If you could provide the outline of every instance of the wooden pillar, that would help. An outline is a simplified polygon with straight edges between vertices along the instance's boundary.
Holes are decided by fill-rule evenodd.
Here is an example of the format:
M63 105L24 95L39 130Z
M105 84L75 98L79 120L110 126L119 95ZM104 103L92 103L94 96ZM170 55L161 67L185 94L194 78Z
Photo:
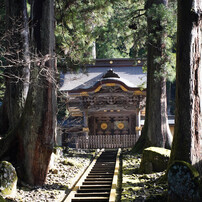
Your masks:
M140 123L141 120L140 109L137 109L136 112L136 135L138 139L141 134L141 128L140 130L141 126L141 121Z
M86 139L86 150L88 148L89 144L88 145L89 139L89 134L88 136L89 131L88 122L88 112L86 109L83 114L84 118L84 129L83 129Z

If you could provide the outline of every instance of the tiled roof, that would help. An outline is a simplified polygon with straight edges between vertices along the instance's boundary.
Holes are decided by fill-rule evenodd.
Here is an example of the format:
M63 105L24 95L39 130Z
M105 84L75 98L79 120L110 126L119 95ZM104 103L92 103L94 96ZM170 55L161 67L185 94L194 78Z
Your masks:
M111 76L110 80L115 79L113 80L119 81L125 83L128 87L135 88L141 87L142 88L146 88L146 73L143 73L142 68L142 66L127 67L109 67L103 66L105 67L89 67L85 73L79 72L81 73L68 73L64 75L60 75L64 80L62 85L60 89L62 91L67 91L81 89L87 89L93 86L96 82L109 79L110 78L102 78L107 72L110 68L111 69L121 78L114 77L113 79Z

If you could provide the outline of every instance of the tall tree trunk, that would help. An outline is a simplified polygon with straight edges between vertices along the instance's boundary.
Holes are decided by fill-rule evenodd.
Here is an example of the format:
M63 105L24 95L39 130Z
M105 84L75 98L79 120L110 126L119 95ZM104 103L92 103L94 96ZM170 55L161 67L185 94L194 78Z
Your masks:
M7 27L5 47L9 54L4 56L7 61L7 65L12 66L5 69L5 81L6 90L5 94L2 108L1 112L0 127L0 134L5 134L9 130L13 129L16 125L22 113L27 95L28 90L29 86L30 68L29 53L29 33L27 12L26 1L24 0L7 0L6 3L6 21Z
M167 107L166 84L166 79L164 67L164 60L162 60L164 53L165 45L163 41L165 35L165 31L161 23L161 19L154 15L159 11L156 11L153 15L147 14L148 38L147 69L147 91L146 112L145 123L140 137L133 149L134 152L142 152L143 149L148 146L171 147L172 136L169 128L167 114ZM154 6L162 5L167 6L167 0L152 0L154 1L147 0L146 3L146 8L148 14L149 12L150 9L154 9Z
M0 156L1 158L9 153L11 160L14 164L18 173L18 177L25 182L32 185L43 185L45 181L48 170L49 163L54 144L56 121L56 97L55 72L54 51L55 47L54 32L54 5L53 7L54 0L31 0L32 10L32 14L31 19L33 23L32 27L33 31L32 39L34 48L32 56L36 53L33 59L35 62L32 67L31 76L31 80L28 94L23 113L17 127L13 130L4 138L0 142Z
M31 83L25 108L21 122L18 127L19 147L18 159L19 167L19 173L21 178L28 183L34 185L40 185L44 184L48 170L50 158L54 144L55 127L56 119L56 93L54 80L55 76L54 50L55 46L54 39L54 13L53 0L34 0L32 3L32 20L34 21L33 34L36 49L38 54L41 58L40 64L35 64L31 78L32 83Z
M178 14L177 57L177 67L176 90L176 104L175 127L174 138L172 147L170 163L171 163L175 160L181 160L186 161L190 163L196 167L202 175L202 4L200 0L190 0L186 1L178 0Z

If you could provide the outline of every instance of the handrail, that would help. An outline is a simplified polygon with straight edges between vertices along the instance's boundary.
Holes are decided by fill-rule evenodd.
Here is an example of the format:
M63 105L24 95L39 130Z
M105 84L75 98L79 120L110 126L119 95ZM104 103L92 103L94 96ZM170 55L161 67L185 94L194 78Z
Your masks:
M120 147L117 153L116 162L115 166L113 179L112 184L111 190L110 193L109 202L115 202L117 193L116 190L117 190L118 178L119 170L120 162L119 158L120 158L121 151Z

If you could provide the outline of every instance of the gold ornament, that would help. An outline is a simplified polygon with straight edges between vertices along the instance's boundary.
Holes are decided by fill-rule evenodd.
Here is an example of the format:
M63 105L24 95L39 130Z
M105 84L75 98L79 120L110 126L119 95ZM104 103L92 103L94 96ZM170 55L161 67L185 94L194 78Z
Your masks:
M106 130L108 126L107 123L102 123L101 126L102 129L105 130Z
M118 123L118 125L117 125L120 130L122 130L124 128L124 124L122 123Z

